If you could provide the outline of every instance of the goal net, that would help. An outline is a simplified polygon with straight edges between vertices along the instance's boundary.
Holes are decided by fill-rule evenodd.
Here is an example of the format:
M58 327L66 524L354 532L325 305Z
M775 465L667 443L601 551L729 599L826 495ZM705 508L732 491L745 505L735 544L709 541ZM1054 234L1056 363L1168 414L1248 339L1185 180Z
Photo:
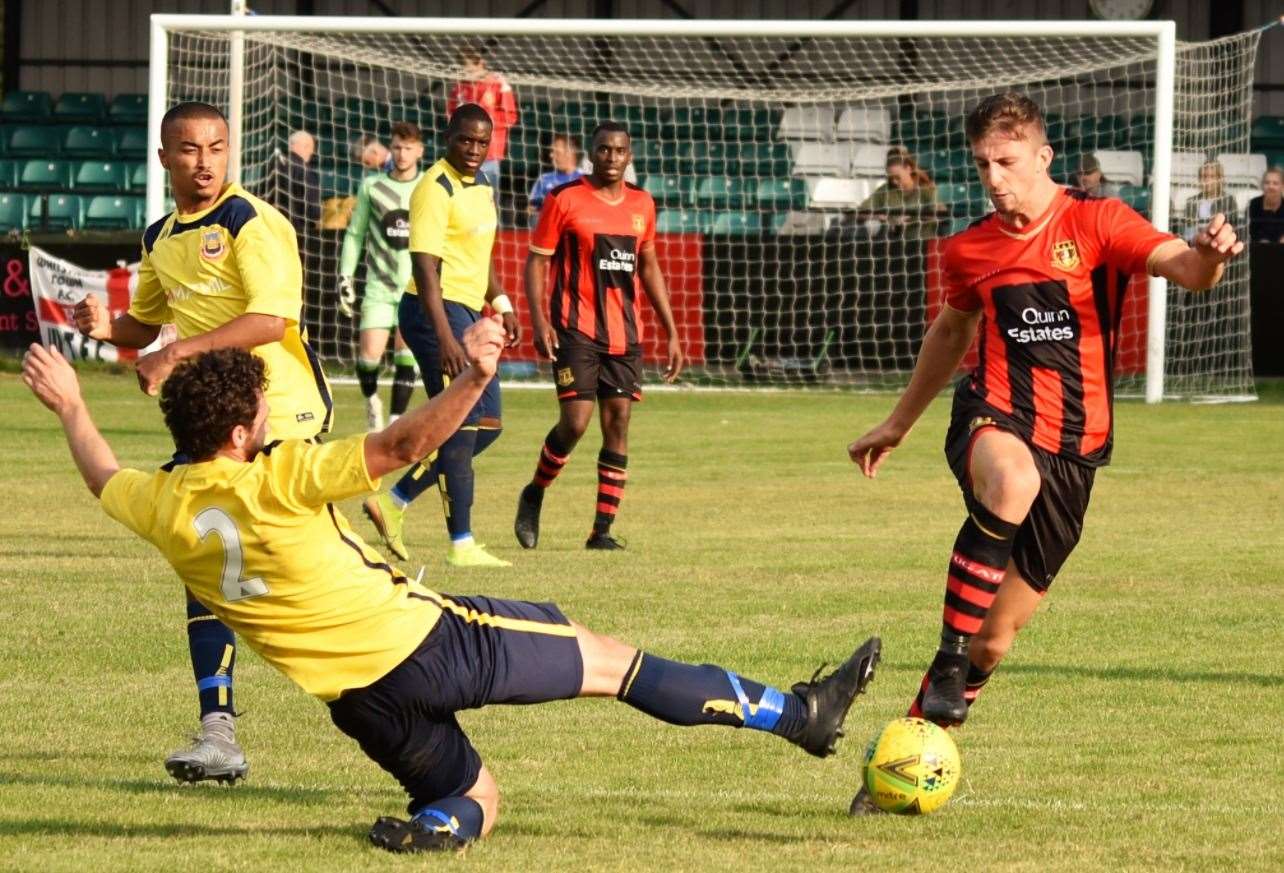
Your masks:
M905 384L926 327L942 302L941 241L992 209L975 176L963 131L964 114L982 97L1009 88L1029 93L1046 112L1057 180L1074 185L1083 171L1101 170L1103 195L1123 198L1146 216L1156 216L1177 234L1230 202L1241 217L1263 168L1247 146L1256 34L1176 47L1171 180L1155 175L1158 41L1152 35L869 35L855 21L846 35L778 36L769 24L756 35L643 35L627 22L567 22L567 32L522 32L531 22L483 22L486 32L443 33L443 22L396 20L397 32L248 29L243 33L240 176L247 189L276 197L285 212L298 217L307 209L271 183L293 130L315 135L324 214L307 222L301 240L307 277L305 319L314 344L333 367L355 358L355 324L336 307L337 260L349 201L366 172L353 145L370 136L387 144L392 123L411 120L425 131L427 162L440 155L448 95L461 78L460 50L474 48L513 91L517 112L499 170L500 229L496 249L498 272L522 312L521 273L532 219L531 190L550 166L552 139L563 134L582 145L601 120L623 121L632 133L636 179L657 202L657 249L691 366L689 379L715 384L791 384L891 388ZM1150 322L1147 280L1134 276L1122 305L1115 368L1118 392L1140 394L1145 381L1149 330L1163 343L1164 388L1169 396L1251 396L1247 258L1240 258L1214 292L1199 296L1168 288L1165 330ZM166 98L229 105L233 34L186 19L167 28ZM506 362L507 376L546 377L527 341ZM655 367L664 353L661 332L644 303L645 359ZM1211 166L1221 181L1199 188Z

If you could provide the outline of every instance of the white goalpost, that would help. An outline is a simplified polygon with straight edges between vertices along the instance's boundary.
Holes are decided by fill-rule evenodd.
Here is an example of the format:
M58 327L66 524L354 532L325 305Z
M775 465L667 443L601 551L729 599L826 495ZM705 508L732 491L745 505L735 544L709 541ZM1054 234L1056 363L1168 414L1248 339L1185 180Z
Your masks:
M1200 168L1215 161L1242 214L1258 163L1247 149L1256 31L1207 43L1178 43L1173 22L689 21L152 15L149 141L159 147L159 119L169 104L202 99L228 111L237 180L256 193L273 197L272 179L292 130L307 130L317 138L322 217L308 222L299 242L306 272L305 321L314 343L332 365L352 363L354 327L335 306L336 261L347 205L365 173L351 147L362 137L383 138L396 120L420 125L432 160L444 126L447 95L460 77L459 52L467 46L508 83L516 98L516 121L503 125L508 147L500 164L498 270L517 299L535 179L546 170L554 136L584 141L594 125L609 118L630 127L637 180L658 201L657 248L671 288L676 319L693 361L692 380L712 385L786 385L889 389L905 384L924 330L941 303L940 241L989 211L962 137L962 117L981 96L1011 88L1028 92L1046 111L1058 182L1095 162L1108 180L1104 195L1124 198L1160 228L1187 235L1198 210ZM1134 276L1116 313L1120 339L1113 358L1117 394L1162 398L1252 399L1247 262L1242 258L1213 292L1199 296ZM149 221L167 211L165 179L153 150L146 194ZM540 374L528 348L508 368L508 376ZM920 171L912 184L889 177L908 157ZM304 207L275 196L287 215ZM654 336L648 337L647 360L658 358Z

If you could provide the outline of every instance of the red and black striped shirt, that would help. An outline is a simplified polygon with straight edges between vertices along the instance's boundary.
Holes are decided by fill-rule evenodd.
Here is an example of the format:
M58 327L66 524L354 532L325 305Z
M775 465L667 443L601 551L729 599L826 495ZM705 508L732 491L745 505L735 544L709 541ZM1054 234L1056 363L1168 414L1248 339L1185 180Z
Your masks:
M964 311L982 310L978 363L966 386L974 395L1015 423L1027 441L1045 450L1091 466L1107 464L1112 446L1112 379L1122 300L1131 275L1152 271L1157 248L1178 238L1158 230L1119 199L1093 199L1078 191L1062 188L1047 211L1023 229L1017 230L992 213L946 242L943 258L948 306Z
M552 257L553 286L549 301L550 316L555 327L578 332L602 345L609 354L618 355L639 351L642 335L640 316L639 271L641 253L654 245L656 212L653 197L638 187L625 182L622 195L614 201L605 198L586 176L553 189L546 198L529 248L534 252Z

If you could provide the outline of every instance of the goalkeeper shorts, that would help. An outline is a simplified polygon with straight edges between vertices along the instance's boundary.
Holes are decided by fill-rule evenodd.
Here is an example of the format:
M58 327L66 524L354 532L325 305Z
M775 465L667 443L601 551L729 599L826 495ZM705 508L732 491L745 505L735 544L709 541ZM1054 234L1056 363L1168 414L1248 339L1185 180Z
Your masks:
M367 283L360 309L360 330L377 329L393 330L398 324L398 306L403 292L399 289L390 289Z

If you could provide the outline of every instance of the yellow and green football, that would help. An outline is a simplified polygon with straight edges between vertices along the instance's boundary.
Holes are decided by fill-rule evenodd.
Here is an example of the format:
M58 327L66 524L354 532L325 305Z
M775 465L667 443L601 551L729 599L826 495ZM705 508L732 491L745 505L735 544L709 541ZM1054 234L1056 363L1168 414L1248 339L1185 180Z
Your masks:
M933 812L946 804L957 787L961 772L960 757L954 741L943 728L922 719L906 717L890 722L871 740L866 749L864 774L865 786L874 804L886 812L909 815L919 815Z

